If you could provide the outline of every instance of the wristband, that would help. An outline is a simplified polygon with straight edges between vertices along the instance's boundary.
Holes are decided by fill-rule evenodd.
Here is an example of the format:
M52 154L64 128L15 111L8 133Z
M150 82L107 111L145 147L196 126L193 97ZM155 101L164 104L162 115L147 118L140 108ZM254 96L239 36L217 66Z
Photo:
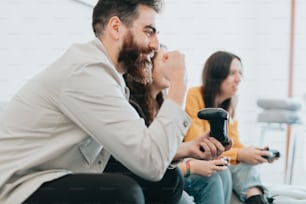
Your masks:
M185 178L186 176L186 182L188 187L191 188L192 181L191 180L190 173L191 175L190 160L187 160L185 163L186 169L186 173Z
M190 167L190 162L188 159L185 163L186 169L186 173L185 177L189 177L191 172Z

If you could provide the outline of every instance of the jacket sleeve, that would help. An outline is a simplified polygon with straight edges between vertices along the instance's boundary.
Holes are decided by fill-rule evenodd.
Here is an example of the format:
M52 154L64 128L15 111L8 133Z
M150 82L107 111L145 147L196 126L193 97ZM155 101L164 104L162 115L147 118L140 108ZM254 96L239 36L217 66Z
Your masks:
M170 100L165 101L153 123L147 128L144 122L130 104L125 96L124 89L118 82L113 75L118 75L114 69L106 66L97 65L89 65L76 71L68 77L60 95L60 102L59 106L62 112L84 131L99 143L119 161L137 175L149 180L157 180L161 179L168 166L171 162L176 152L177 147L181 142L190 122L188 117L184 112L180 106Z

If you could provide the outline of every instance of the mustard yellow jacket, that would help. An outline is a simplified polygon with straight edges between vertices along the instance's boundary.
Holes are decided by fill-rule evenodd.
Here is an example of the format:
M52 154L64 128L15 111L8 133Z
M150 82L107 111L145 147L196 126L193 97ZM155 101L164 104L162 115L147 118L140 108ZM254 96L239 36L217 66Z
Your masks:
M203 108L205 108L205 105L203 100L201 91L201 87L193 87L188 90L185 110L192 120L192 122L190 126L184 139L184 141L189 141L193 140L204 133L205 132L207 132L210 128L208 121L206 120L199 119L197 116L198 111ZM233 119L230 119L228 126L228 133L229 137L233 140L233 145L231 149L223 153L223 156L226 156L231 158L231 162L232 164L236 164L238 163L237 158L237 153L240 148L244 148L245 147L242 143L241 145L238 134L238 121Z

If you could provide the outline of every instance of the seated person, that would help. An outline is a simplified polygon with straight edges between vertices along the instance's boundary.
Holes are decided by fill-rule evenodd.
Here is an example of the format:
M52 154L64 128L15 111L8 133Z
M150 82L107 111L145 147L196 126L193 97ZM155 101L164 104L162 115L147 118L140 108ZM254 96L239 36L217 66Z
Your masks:
M169 93L152 125L148 128L128 101L127 89L122 74L128 72L140 80L146 80L145 76L137 74L137 69L150 69L151 63L148 59L154 51L159 49L159 40L156 34L155 20L163 2L159 0L117 1L99 0L94 8L92 26L96 38L89 42L71 46L61 57L26 83L12 98L1 117L0 130L0 203L10 204L33 203L144 203L143 190L131 177L110 173L103 173L111 155L137 176L150 181L160 181L177 152L177 148L181 143L190 121L182 107L186 89L184 56L178 51L169 52L163 66L170 83ZM175 186L168 202L175 202L180 199L182 191ZM195 149L193 156L201 158L206 156L199 149L199 144L194 143ZM178 159L185 156L187 149L178 152Z
M202 160L191 158L186 159L184 162L179 163L179 167L185 176L186 174L184 189L194 197L195 203L211 203L226 204L230 202L232 187L229 169L225 166L217 166L226 163L224 160L216 159L224 150L221 144L213 137L207 137L207 133L199 138L203 138L201 144L204 148L207 155L206 160ZM151 125L159 110L164 100L167 96L166 91L171 85L169 80L165 76L161 68L167 55L165 46L162 46L156 54L153 61L152 76L153 81L147 83L149 84L137 82L132 75L126 74L125 77L127 85L130 90L130 102L145 121L147 126ZM178 151L187 147L188 141L178 147ZM190 155L185 155L188 157L194 157L191 153ZM197 189L192 187L197 184Z
M218 51L212 54L207 60L203 68L202 81L202 85L199 87L189 88L186 101L186 111L192 119L192 123L185 137L184 141L191 141L197 138L201 133L209 130L209 125L208 121L200 119L197 116L198 111L204 108L215 107L222 108L228 111L230 116L228 130L229 137L233 140L233 147L228 151L223 153L223 155L229 157L232 165L228 168L230 169L233 183L233 190L238 195L240 200L248 204L267 204L268 201L265 195L267 191L261 181L259 172L256 165L271 161L266 160L263 156L268 156L271 154L263 148L255 147L254 146L246 147L240 142L238 134L238 122L235 118L235 94L241 81L242 65L239 57L229 52Z

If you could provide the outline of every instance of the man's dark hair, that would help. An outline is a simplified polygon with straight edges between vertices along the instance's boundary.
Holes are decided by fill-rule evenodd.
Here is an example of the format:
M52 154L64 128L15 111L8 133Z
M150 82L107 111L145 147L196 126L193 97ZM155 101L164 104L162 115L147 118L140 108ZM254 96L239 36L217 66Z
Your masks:
M137 18L139 14L137 9L139 5L144 5L150 7L156 11L158 13L161 9L163 4L163 0L99 0L94 8L93 12L92 23L93 30L96 36L103 33L105 26L108 22L108 21L111 17L116 16L128 27L132 25L133 21Z

